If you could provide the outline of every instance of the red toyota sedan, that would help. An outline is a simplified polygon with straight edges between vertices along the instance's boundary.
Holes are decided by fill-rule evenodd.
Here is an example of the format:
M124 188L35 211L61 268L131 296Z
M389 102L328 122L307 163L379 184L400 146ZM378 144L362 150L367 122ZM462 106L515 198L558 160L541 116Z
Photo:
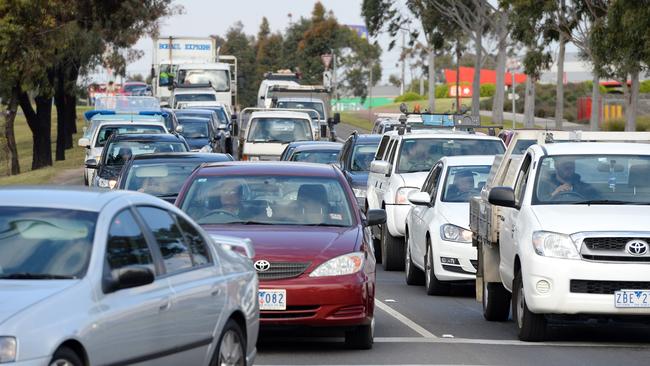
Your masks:
M208 232L251 239L255 250L254 264L260 280L259 299L261 325L298 325L320 327L336 327L345 332L346 343L351 347L365 349L372 348L374 326L375 258L368 226L384 223L386 218L384 210L370 210L366 216L359 210L353 192L340 170L334 166L322 164L272 162L244 163L232 162L206 165L196 170L185 183L176 202L178 206L192 217Z

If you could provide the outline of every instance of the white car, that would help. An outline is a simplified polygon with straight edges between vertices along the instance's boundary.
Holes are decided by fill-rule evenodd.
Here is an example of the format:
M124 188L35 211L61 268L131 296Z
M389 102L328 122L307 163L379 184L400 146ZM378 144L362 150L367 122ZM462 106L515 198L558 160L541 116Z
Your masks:
M267 111L262 110L251 112L249 121L246 125L245 137L242 147L242 155L241 160L257 161L262 160L278 160L289 143L296 141L314 141L314 135L311 117L307 112L300 112L277 110L271 110Z
M411 207L408 197L409 193L419 190L433 165L441 158L445 156L470 155L491 155L502 154L505 150L502 140L494 137L455 131L450 129L420 130L402 133L398 130L385 133L375 156L375 160L371 163L367 186L366 209L385 209L387 214L387 222L378 229L373 229L373 237L381 243L375 248L386 270L402 270L404 265L404 238L406 217Z
M254 255L250 241L223 237L210 237L183 212L170 204L147 194L127 191L103 191L48 187L10 188L0 189L0 364L22 366L64 365L69 366L105 365L251 365L255 357L259 323L258 280L250 258Z
M442 158L431 170L421 190L410 194L409 199L414 205L408 213L406 221L406 239L405 262L406 282L410 285L419 285L424 282L428 295L443 295L448 293L451 283L462 281L475 281L477 250L472 244L472 233L469 229L469 198L478 195L485 184L495 156L457 156Z
M83 137L78 140L78 146L86 149L84 161L91 159L95 159L99 162L105 143L112 134L117 134L168 133L162 115L142 115L110 114L108 115L98 114L91 118L90 125L85 131ZM96 170L94 169L84 168L84 183L87 185L93 181Z

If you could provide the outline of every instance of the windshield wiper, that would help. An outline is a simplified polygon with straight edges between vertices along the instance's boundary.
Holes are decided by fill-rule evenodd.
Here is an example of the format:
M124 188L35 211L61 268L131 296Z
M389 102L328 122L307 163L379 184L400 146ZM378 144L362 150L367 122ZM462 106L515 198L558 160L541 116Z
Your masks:
M650 202L635 202L616 200L601 199L597 199L595 200L588 200L576 202L573 204L602 205L646 205L650 204Z
M306 226L323 227L346 227L347 225L334 224L322 223L318 223L314 224L298 224L298 225L302 226Z
M172 193L174 194L169 194L155 195L156 197L161 198L173 198L178 196L178 193Z
M62 275L48 274L32 273L24 272L22 273L14 273L10 274L0 275L0 279L57 279L76 279L76 276Z

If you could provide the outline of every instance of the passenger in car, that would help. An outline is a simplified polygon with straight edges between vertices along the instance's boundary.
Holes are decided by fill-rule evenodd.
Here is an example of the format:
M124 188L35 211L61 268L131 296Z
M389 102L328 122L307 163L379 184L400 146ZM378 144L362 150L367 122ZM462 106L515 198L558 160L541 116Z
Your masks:
M329 204L327 200L327 193L325 188L319 184L304 184L298 189L297 202L299 206L299 210L298 214L303 215L304 222L308 224L316 224L325 223L329 213Z

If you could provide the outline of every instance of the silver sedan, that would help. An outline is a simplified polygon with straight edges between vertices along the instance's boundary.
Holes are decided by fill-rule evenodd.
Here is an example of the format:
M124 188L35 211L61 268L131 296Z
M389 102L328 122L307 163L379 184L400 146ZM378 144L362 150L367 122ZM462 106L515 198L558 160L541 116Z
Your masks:
M40 188L0 188L0 365L62 365L71 366L140 364L147 365L250 365L254 361L259 325L258 280L249 258L253 253L248 241L224 237L210 237L183 212L169 204L152 196L135 192Z

